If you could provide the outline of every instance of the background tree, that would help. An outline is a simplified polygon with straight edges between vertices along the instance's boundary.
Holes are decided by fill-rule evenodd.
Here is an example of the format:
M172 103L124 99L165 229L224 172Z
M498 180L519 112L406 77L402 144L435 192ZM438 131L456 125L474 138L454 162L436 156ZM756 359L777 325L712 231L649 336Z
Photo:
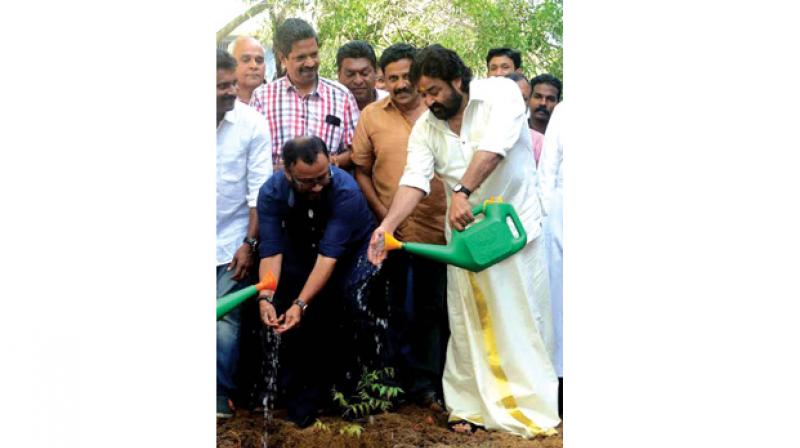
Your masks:
M396 42L407 42L420 47L435 43L454 49L479 78L486 74L485 54L492 47L510 47L522 51L524 73L529 76L548 72L563 79L562 18L563 0L276 0L245 1L251 9L264 4L262 11L268 11L257 37L268 46L272 46L272 30L287 17L301 17L313 24L319 33L321 60L320 74L329 78L336 78L335 55L338 47L349 40L361 39L371 43L379 56L383 49Z

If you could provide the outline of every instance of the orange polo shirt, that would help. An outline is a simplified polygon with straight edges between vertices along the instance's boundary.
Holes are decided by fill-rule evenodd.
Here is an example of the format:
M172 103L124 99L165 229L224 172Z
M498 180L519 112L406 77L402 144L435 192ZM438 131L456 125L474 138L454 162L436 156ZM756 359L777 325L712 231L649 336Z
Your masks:
M406 162L408 140L412 126L391 101L390 96L369 104L361 113L354 134L351 157L354 164L364 167L372 166L372 181L381 203L388 208L397 190ZM397 235L401 240L437 244L445 244L444 229L446 203L443 183L436 175L431 182L431 190L429 195L421 201L414 211L398 228Z

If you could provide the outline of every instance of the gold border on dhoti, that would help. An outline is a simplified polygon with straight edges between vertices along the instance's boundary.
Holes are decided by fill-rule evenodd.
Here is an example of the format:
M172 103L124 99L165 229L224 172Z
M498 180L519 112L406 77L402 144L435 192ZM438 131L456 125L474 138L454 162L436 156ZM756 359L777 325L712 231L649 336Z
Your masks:
M478 285L473 272L467 272L473 290L473 294L477 308L481 328L489 365L502 398L497 403L508 411L513 418L523 424L536 435L543 434L548 436L558 434L555 429L544 430L537 425L520 410L516 400L511 392L507 377L501 366L496 340L486 299Z

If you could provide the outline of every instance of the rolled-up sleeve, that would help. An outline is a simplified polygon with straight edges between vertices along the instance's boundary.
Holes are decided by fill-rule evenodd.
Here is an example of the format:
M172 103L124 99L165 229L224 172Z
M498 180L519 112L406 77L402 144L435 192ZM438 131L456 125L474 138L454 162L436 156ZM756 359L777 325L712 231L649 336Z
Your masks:
M525 112L525 105L517 85L509 79L502 79L506 82L496 82L496 88L492 89L491 108L488 113L488 122L485 128L486 130L479 142L476 149L495 153L505 157L519 137L522 130L527 128L527 118Z
M285 252L286 236L282 224L282 213L285 209L286 205L279 202L273 195L269 194L270 186L268 182L259 191L257 203L257 210L259 225L259 255L261 259Z
M407 156L407 160L404 172L398 184L413 187L422 190L426 196L430 193L430 183L434 174L434 165L435 161L432 149L430 143L428 126L425 117L420 117L414 126L408 140Z
M246 198L249 207L255 207L261 186L265 183L272 173L271 152L270 136L266 126L255 126L253 129L253 136L249 144L247 152L247 183L248 190Z

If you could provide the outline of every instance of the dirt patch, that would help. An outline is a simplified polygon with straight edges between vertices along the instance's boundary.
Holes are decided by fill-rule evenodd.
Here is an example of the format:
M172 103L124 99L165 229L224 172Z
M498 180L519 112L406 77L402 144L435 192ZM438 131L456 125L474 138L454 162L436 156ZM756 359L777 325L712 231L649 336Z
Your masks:
M263 414L253 412L239 411L233 418L225 420L217 419L217 446L227 448L334 448L414 448L421 447L444 448L450 447L515 448L562 448L563 427L558 426L559 435L526 440L514 435L480 430L471 435L456 434L446 428L446 414L406 404L396 412L376 415L370 421L361 423L363 430L360 436L340 434L340 430L351 423L334 416L323 416L319 419L325 427L317 425L302 429L283 419L281 411L276 411L272 424L267 428L267 441L265 445L265 427Z

